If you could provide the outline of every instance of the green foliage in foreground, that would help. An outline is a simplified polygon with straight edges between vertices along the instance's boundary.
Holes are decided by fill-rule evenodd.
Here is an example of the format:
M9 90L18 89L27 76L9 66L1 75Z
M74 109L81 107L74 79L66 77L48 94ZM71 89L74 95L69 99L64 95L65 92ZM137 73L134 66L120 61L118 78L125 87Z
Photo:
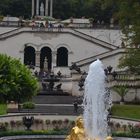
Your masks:
M114 85L113 90L118 93L121 97L121 101L124 102L124 97L127 93L128 92L128 88L126 86L118 85L120 86L115 86Z
M6 136L10 136L23 135L67 135L68 134L67 130L57 130L59 131L51 130L47 130L45 131L6 131L0 132L0 137Z
M140 48L131 48L130 50L130 48L126 50L127 53L123 56L120 58L118 67L121 68L128 68L131 73L133 73L140 74Z
M35 104L32 102L26 102L24 103L23 104L23 109L34 109L35 108Z
M111 108L112 116L116 116L121 117L133 119L140 119L140 106L136 105L121 105L115 104L117 105L113 105L112 110Z
M46 131L8 131L2 132L0 133L0 137L7 136L16 136L19 135L17 136L21 135L19 136L26 135L68 135L68 131L62 130L57 131L51 130L52 131L48 130ZM129 137L134 138L140 138L140 133L113 133L112 136L115 137L128 137L131 138Z
M112 136L117 137L121 137L134 138L140 138L140 133L128 133L120 132L118 133L113 133Z
M9 56L2 54L0 54L0 91L0 102L5 102L10 101L21 102L29 100L35 95L37 94L38 90L38 83L37 79L33 76L30 70L18 60Z
M7 105L5 104L0 104L0 115L8 114L7 113Z

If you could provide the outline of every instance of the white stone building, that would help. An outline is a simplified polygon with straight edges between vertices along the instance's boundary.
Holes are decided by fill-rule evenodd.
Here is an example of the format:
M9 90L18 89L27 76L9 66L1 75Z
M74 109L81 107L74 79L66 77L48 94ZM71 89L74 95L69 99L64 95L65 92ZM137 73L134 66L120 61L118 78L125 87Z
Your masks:
M31 64L35 66L38 71L44 68L44 61L46 58L48 62L48 66L45 66L45 68L47 67L49 71L53 71L56 75L58 71L61 71L63 78L61 79L62 85L62 89L70 94L78 96L83 94L83 91L79 91L78 82L81 76L80 74L75 71L70 71L69 67L71 66L73 62L77 64L78 67L80 67L81 71L86 71L87 73L90 64L97 59L100 59L103 63L105 68L108 66L112 66L114 71L119 71L117 66L121 57L125 52L124 48L121 47L122 41L122 34L119 29L115 29L109 28L110 29L102 28L99 29L83 28L78 29L74 28L65 28L60 30L57 28L52 29L42 28L36 28L32 29L31 27L0 27L0 53L6 54L10 56L21 60L21 62L27 65ZM32 16L36 15L37 16L48 16L48 5L50 2L50 16L52 16L52 1L47 0L43 1L37 0L32 0ZM136 95L140 98L140 89L133 88L134 84L140 85L139 81L132 81L128 83L131 87L126 97L126 100L130 101L134 99ZM116 101L120 100L120 96L113 92L113 100Z
M73 95L79 95L83 94L79 90L78 82L80 75L74 71L70 71L69 68L73 61L80 67L82 71L88 71L89 64L96 60L96 59L100 59L103 63L105 68L110 65L113 67L113 70L117 71L119 70L117 66L120 58L124 52L124 50L121 46L121 33L119 30L95 29L63 29L61 32L57 29L53 29L53 31L48 31L48 29L40 30L42 29L36 29L32 30L31 28L26 27L22 28L18 28L0 27L0 53L3 53L21 60L22 63L28 64L32 64L38 69L44 67L44 59L47 58L48 60L48 69L52 71L56 74L60 70L63 76L68 78L62 78L62 88L66 91ZM135 94L135 90L131 88L131 94L126 96L128 100L133 99ZM120 98L117 94L113 94L113 100L116 101L120 99Z

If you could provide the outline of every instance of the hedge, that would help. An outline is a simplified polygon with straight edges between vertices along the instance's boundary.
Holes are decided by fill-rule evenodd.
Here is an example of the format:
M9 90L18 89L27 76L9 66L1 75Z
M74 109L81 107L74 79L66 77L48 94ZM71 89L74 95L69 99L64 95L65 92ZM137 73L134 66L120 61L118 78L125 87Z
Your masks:
M6 131L0 132L0 137L7 136L17 136L22 135L20 136L25 135L67 135L68 134L67 130L61 130L57 131L53 130L48 130L46 131Z

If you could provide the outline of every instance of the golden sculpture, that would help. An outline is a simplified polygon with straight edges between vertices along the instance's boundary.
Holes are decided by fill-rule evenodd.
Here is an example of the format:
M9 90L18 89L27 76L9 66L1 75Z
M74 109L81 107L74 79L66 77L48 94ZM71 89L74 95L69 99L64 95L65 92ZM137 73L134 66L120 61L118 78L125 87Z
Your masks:
M110 136L109 136L105 139L108 140L112 140L114 139Z
M83 119L80 115L76 120L75 125L72 129L70 135L67 136L65 140L86 140L85 137L86 137L85 134L83 123Z
M65 140L100 140L98 139L91 139L87 138L84 127L84 122L82 116L80 116L76 118L75 125L72 129L70 133L71 134L67 136ZM114 139L110 136L109 136L104 140L112 140Z

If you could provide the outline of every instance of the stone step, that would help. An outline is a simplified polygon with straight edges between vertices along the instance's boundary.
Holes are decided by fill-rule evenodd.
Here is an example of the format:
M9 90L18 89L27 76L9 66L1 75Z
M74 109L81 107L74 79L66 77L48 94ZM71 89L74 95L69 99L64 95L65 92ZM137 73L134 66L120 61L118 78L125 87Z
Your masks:
M60 95L62 96L53 95L55 96L51 95L46 95L48 96L44 95L39 95L33 98L33 102L36 104L73 104L74 100L78 100L79 103L83 102L81 100L81 99L74 96L66 96Z
M71 104L71 106L67 106L66 105L64 106L53 105L55 106L47 105L36 105L35 109L28 109L30 110L26 109L21 109L20 111L16 109L12 109L8 110L8 113L44 113L50 115L78 115L82 114L83 110L83 109L80 105L78 108L77 112L75 112L74 108Z

